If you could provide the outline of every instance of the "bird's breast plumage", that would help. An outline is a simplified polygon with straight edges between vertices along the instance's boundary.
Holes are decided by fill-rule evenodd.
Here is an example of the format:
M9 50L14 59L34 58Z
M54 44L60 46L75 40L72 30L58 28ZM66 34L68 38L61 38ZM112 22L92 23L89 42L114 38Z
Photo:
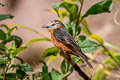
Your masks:
M52 40L54 45L60 49L62 49L63 50L71 53L73 51L67 47L67 46L55 39L54 32L54 30L49 31L51 32L51 40ZM58 32L58 34L59 34L59 33Z

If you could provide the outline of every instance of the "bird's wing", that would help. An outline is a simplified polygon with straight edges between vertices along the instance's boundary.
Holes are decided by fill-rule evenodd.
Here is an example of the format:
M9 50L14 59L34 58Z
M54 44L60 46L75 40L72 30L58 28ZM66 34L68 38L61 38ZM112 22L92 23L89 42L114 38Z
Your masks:
M60 42L61 42L71 49L73 52L76 52L75 54L75 56L77 52L77 57L78 56L81 55L82 58L82 56L85 57L87 60L87 56L83 54L80 48L71 35L63 28L59 29L56 29L53 34L57 41L58 40ZM79 53L79 54L78 55L78 53Z
M80 57L85 60L87 64L91 67L92 67L90 63L89 64L87 56L83 54L80 48L73 38L65 29L66 28L62 28L60 29L56 29L53 34L56 39L57 40L62 43L64 44L74 52L73 54Z

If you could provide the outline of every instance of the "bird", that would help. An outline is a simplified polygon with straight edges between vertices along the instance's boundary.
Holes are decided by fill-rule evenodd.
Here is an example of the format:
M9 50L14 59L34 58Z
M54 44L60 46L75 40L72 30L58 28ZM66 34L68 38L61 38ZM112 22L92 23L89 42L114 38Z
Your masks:
M91 64L88 60L88 57L84 54L79 46L74 39L67 31L65 28L64 24L59 20L52 20L54 21L50 21L46 26L42 26L42 28L46 28L49 29L51 35L51 39L54 45L61 50L64 51L69 55L71 54L77 56L78 57L87 63L90 68L93 68Z

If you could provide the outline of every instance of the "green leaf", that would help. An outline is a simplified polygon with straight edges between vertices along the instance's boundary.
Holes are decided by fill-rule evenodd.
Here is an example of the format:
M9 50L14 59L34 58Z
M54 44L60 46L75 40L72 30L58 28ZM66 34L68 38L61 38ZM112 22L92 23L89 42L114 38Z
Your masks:
M67 29L67 30L71 35L72 36L73 36L73 32L75 29L75 22L68 22L70 21L67 22L64 24L66 29ZM79 35L81 31L81 27L79 26L77 30L76 35Z
M28 47L19 47L21 48L13 49L9 49L10 57L11 58L17 57L15 56L17 55L22 51L26 49Z
M75 24L76 26L75 22L71 22L71 24L68 24L72 27L73 31L75 31ZM76 31L76 35L79 35L80 31L81 33L81 29L80 25L79 25Z
M40 72L38 73L40 78L42 78L42 80L54 80L51 78L51 74L50 73Z
M73 55L71 55L72 60L77 64L79 62L83 60L78 57Z
M14 55L16 55L21 52L25 50L27 47L19 47L21 48L17 48Z
M62 80L60 77L61 73L55 69L52 69L51 76L52 76L52 80Z
M61 3L54 3L52 6L53 9L57 12L58 16L59 16L59 15L58 11Z
M111 12L112 4L112 0L105 0L100 2L99 2L95 4L90 8L89 8L87 12L86 10L86 13L82 16L85 17L86 17L90 15L98 14L106 12Z
M78 5L69 3L70 2L63 2L61 3L56 3L52 6L53 8L58 14L59 15L58 11L60 7L61 8L64 8L65 9L69 12L70 16L70 20L72 21L76 19L77 17L78 9Z
M22 69L20 68L16 70L17 79L18 78L22 80L25 78L26 74L26 72Z
M15 64L11 64L12 69L13 68L16 68L20 66L20 64L19 64L13 63Z
M0 21L7 19L13 19L15 17L13 15L9 14L0 14Z
M72 27L69 21L65 23L64 24L66 29L69 29L67 28Z
M5 66L8 61L8 57L3 57L1 58L0 59L0 67L5 67Z
M46 63L42 61L43 65L44 64L42 68L42 72L48 73L48 67Z
M10 49L15 49L15 41L13 41L11 45Z
M36 77L34 73L32 75L32 80L35 80L35 76Z
M15 29L17 29L16 25L15 27L10 28L8 31L8 35L9 37L14 30Z
M67 22L63 25L65 25L65 27L67 30L71 35L72 37L73 35L73 29L70 23L71 22Z
M16 49L15 46L15 44L13 44L9 50L10 55L10 59L11 58L17 57L15 56L17 55L21 52L27 48L28 47L20 47Z
M7 33L9 37L15 28L16 29L18 28L16 26L11 28L10 28L5 24L1 24L1 27L4 27L7 31L9 33Z
M21 58L17 56L13 57L21 62L22 65L24 62L25 61Z
M14 40L16 45L16 48L20 47L22 43L22 39L18 36L14 35L11 35L12 40Z
M70 20L72 21L76 19L77 18L78 10L78 5L69 3L68 2L64 2L62 3L61 3L60 7L63 8L64 8L69 12L70 16Z
M66 73L66 60L64 59L61 64L61 70L63 74Z
M62 20L66 17L69 17L69 13L65 10L59 10L60 19L59 17L60 21L64 21Z
M11 29L5 24L1 24L1 27L3 27L8 31Z
M70 0L72 1L76 2L74 1L79 1L80 3L84 0Z
M3 55L5 52L1 50L0 51L0 55Z
M69 64L68 68L68 72L64 73L66 74L61 74L60 72L55 69L52 69L51 76L52 76L52 80L62 80L68 76L73 72L73 68L72 65Z
M51 47L53 48L49 48L44 52L43 57L44 58L52 55L56 56L59 51L59 49L55 47Z
M1 29L0 31L0 40L5 40L6 39L6 35Z
M28 72L34 71L32 70L34 69L30 66L32 65L30 65L26 63L22 65L21 68L23 71Z
M86 38L86 36L82 35L80 35L78 39L79 42L83 42Z
M6 76L6 80L17 80L17 76L16 73L8 73Z
M61 71L62 71L63 75L61 75L61 78L67 78L73 72L73 70L74 69L73 66L71 64L67 63L67 61L65 59L62 61L62 63L61 63ZM75 58L74 58L75 61L74 62L78 60L75 60ZM73 59L73 56L72 56L72 59ZM66 68L68 68L68 70ZM78 58L77 58L78 59ZM67 71L66 71L67 70Z
M36 42L45 41L52 41L50 39L46 38L35 38L37 39L33 39L23 44L22 46L26 46Z
M0 80L3 80L3 76L0 75Z
M83 52L84 53L89 53L95 51L100 47L97 43L90 40L84 40L83 42L79 42L78 40L78 45L79 45Z
M77 30L76 35L79 35L81 31L81 27L79 26Z
M17 48L19 48L21 46L22 42L22 40L19 36L15 35L10 35L9 38L4 42L6 43L11 41L15 41L16 47Z
M73 36L73 31L72 27L70 27L67 29L71 36Z
M6 44L0 43L0 50L4 51L4 50L8 48L4 45Z
M68 66L68 72L63 76L68 76L72 73L74 69L72 65L70 63Z
M116 55L115 56L119 63L120 63L120 55L118 54Z
M91 34L90 36L91 38L96 40L101 44L103 45L104 43L103 39L98 35L94 34Z

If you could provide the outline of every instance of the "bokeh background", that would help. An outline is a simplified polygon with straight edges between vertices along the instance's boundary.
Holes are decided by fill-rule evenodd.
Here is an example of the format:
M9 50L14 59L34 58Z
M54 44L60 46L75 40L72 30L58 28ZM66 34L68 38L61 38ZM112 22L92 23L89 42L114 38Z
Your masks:
M13 24L19 24L28 26L38 31L41 34L37 34L33 32L22 28L17 28L19 29L13 32L16 34L17 34L23 39L24 43L35 38L46 37L50 37L48 30L40 28L42 27L40 26L46 25L49 21L53 20L58 19L58 16L48 11L47 10L52 8L52 4L56 2L58 2L61 0L0 0L1 3L4 3L8 5L4 7L0 7L0 13L8 14L9 13L14 15L15 16L14 19L10 20L5 20L1 22L0 23ZM114 1L113 8L111 13L107 13L91 16L90 15L87 19L89 26L90 30L94 33L100 35L104 40L104 41L108 42L117 46L120 46L120 4ZM33 66L39 65L40 64L40 60L42 60L42 55L45 50L46 49L54 45L50 42L39 42L31 44L30 44L26 50L22 53L18 55ZM85 1L82 12L83 13L93 4L102 0L85 0ZM54 67L59 69L60 65L61 57L59 57L50 64L49 63L50 68L52 68ZM79 80L78 78L79 76L75 77L70 77L69 80ZM77 75L77 73L73 73L73 75Z

